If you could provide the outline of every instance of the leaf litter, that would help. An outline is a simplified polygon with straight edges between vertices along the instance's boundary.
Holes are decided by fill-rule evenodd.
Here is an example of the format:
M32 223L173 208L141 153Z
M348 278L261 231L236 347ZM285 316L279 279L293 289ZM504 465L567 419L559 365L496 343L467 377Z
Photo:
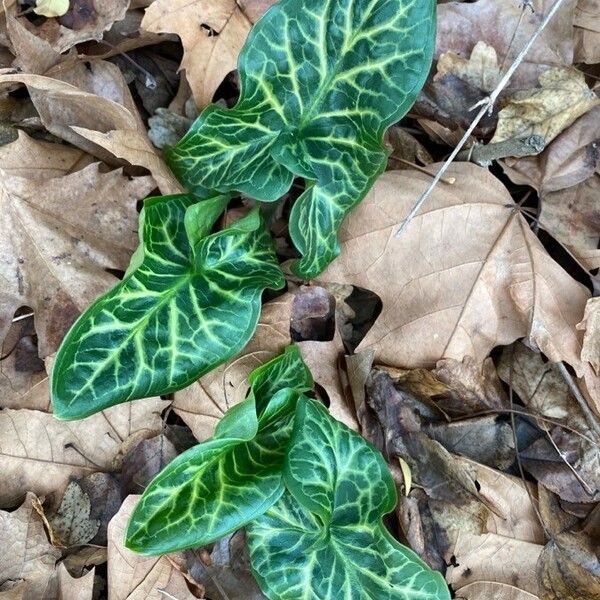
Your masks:
M597 541L600 534L600 311L594 283L600 263L598 63L600 4L595 0L566 0L502 93L496 108L482 120L466 150L398 241L392 235L473 118L472 106L487 97L553 5L554 0L439 2L436 62L421 96L411 113L388 133L389 166L365 201L350 215L341 232L342 256L315 282L288 281L288 290L267 298L256 334L240 355L175 395L122 405L76 423L57 422L50 413L47 368L69 325L95 298L121 278L136 247L139 202L149 195L182 191L157 149L178 140L201 109L213 100L231 106L239 94L235 62L250 28L273 2L269 0L186 2L112 0L108 2L4 0L0 21L0 276L0 533L7 550L0 557L0 597L28 599L154 598L263 599L250 572L241 531L210 547L160 558L139 557L123 548L123 531L138 496L156 472L196 440L206 440L226 410L246 397L246 375L295 340L316 377L318 395L340 419L381 448L393 471L400 499L391 528L429 564L445 573L457 599L470 600L593 600L600 597ZM294 258L283 218L296 197L293 192L282 199L272 222L281 258Z

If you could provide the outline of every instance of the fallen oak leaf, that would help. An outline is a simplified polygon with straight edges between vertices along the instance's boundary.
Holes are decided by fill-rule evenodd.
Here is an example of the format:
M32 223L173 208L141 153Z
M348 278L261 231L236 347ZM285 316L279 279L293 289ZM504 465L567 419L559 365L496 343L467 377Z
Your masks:
M318 280L328 282L343 282L371 290L381 297L383 311L357 350L375 349L375 362L402 368L431 367L442 358L462 360L466 355L483 362L494 346L508 344L524 336L551 360L568 362L585 381L600 412L598 379L588 364L580 361L581 340L575 329L582 316L589 292L566 273L547 253L516 208L505 187L486 170L467 163L456 163L448 171L456 180L455 185L435 187L427 205L398 240L393 235L414 202L431 182L427 176L413 172L389 172L381 176L369 195L349 217L341 230L342 254ZM423 232L428 232L428 241L424 243ZM480 189L487 190L482 199Z
M513 139L517 140L530 138L535 136L541 140L544 146L549 143L581 116L600 103L598 97L588 88L583 74L572 67L571 69L551 69L541 74L539 78L540 87L516 92L508 99L508 103L499 112L497 129L490 145Z

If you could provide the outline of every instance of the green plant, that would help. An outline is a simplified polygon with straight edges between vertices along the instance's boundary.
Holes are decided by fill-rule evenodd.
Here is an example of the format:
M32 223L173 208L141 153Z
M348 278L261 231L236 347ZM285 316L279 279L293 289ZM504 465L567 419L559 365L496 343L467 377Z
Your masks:
M126 546L150 556L210 543L246 525L252 566L262 589L271 600L333 599L447 600L450 596L441 574L432 572L415 554L392 538L380 519L395 508L397 498L394 482L382 455L356 433L331 417L323 405L305 395L312 387L312 378L296 346L289 346L284 353L251 374L249 398L229 410L218 425L213 438L181 454L151 482L134 511L127 531Z
M166 152L169 163L189 193L146 200L140 216L140 245L122 282L88 308L71 329L58 352L50 378L54 413L60 419L80 419L121 402L179 391L241 350L256 330L264 289L280 289L286 284L273 247L262 202L275 202L289 191L295 176L305 179L305 190L293 206L288 230L300 256L292 269L304 279L318 275L339 254L338 229L349 211L362 200L386 165L388 153L382 141L386 129L406 113L425 81L433 53L435 0L281 0L256 24L240 56L241 99L232 110L209 105L178 145ZM251 557L260 584L270 599L448 599L444 580L388 534L380 519L397 503L392 478L381 456L361 437L333 419L319 403L307 397L313 380L296 347L292 348L251 375L251 395L225 415L212 438L178 457L149 485L131 519L126 545L140 553L157 554L208 544L241 527L248 526ZM234 191L260 202L248 215L222 230L213 232Z

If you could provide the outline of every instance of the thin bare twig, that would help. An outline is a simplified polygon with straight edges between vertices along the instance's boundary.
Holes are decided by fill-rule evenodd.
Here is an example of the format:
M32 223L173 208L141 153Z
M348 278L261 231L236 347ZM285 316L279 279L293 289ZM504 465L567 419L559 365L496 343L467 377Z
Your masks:
M434 189L471 136L478 124L488 111L492 110L498 97L543 31L558 11L565 0L557 0L528 42L515 59L489 97L476 104L473 109L482 104L481 108L469 127L455 148L436 175L430 185L420 197L397 231L394 237L398 238L407 227L428 198Z
M573 377L562 361L558 363L556 363L559 372L568 386L571 392L577 401L589 426L596 434L600 436L600 425L596 417L591 410L586 399L575 382Z

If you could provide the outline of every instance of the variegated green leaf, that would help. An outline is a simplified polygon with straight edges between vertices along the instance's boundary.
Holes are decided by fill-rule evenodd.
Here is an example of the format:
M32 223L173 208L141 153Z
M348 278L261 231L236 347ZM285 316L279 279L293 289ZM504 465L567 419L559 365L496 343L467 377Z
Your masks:
M320 404L307 398L301 398L298 403L293 434L287 459L284 478L288 491L263 515L248 525L248 541L253 568L264 593L272 600L450 600L450 594L442 576L430 570L412 551L396 542L388 533L381 521L383 515L392 510L396 502L396 492L390 472L381 455L360 436L332 418Z
M239 351L253 335L260 312L262 291L266 288L280 288L285 283L273 250L270 235L257 211L220 232L208 235L216 219L226 204L227 198L221 196L200 202L195 196L180 195L147 200L144 207L142 234L143 260L140 252L136 253L137 267L114 289L94 303L77 321L66 337L58 353L52 372L52 397L55 415L61 419L81 418L119 403L145 397L170 393L186 386Z
M223 192L238 190L262 201L273 201L289 189L294 175L307 179L307 190L294 207L290 224L293 240L303 257L295 266L296 273L308 279L323 270L340 251L336 233L345 216L363 198L386 165L387 152L382 144L385 129L402 117L414 102L429 72L435 37L435 0L281 0L255 25L240 56L241 98L232 110L209 106L181 142L167 153L172 169L190 190L213 189Z
M282 473L283 463L289 440L296 402L300 394L312 387L312 379L296 346L290 346L285 353L262 367L252 377L251 393L246 400L230 409L219 424L213 438L185 452L168 465L149 485L132 515L127 534L127 547L144 554L160 554L210 543L239 528L266 511L283 493ZM264 408L257 412L259 404Z

